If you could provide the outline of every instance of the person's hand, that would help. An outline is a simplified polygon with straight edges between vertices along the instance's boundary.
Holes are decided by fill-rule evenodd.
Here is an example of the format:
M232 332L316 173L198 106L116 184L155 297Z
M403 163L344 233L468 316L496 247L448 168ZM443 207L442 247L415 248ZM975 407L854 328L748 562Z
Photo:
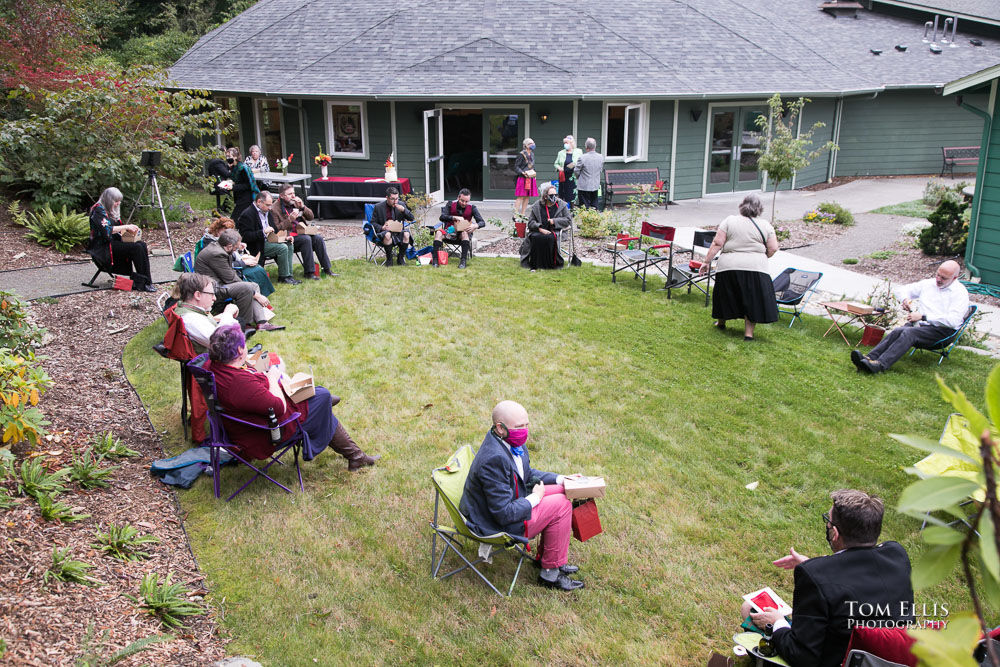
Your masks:
M763 630L766 625L770 624L773 626L778 620L783 618L782 614L775 609L767 606L762 612L751 612L750 616L755 626Z
M294 199L294 205L299 208L305 207L304 206L304 204L302 200L299 196L295 196Z
M905 311L910 311L911 301L910 299L905 299L901 302L901 306Z
M404 211L404 207L402 204L398 203L396 204L395 205L395 210L402 212Z
M274 232L274 229L269 225L265 225L263 229L264 235L268 235Z
M137 225L133 224L127 224L126 227L127 231L132 234L136 234L139 232L139 228Z
M564 167L559 167L557 168L559 172L564 172Z
M259 293L255 293L253 297L255 301L256 301L260 304L265 307L269 305L269 301L266 297Z
M794 548L790 548L790 554L772 562L773 565L785 569L791 569L804 562L810 557L799 554Z
M452 221L455 222L460 222L463 218L460 216L452 216Z
M301 213L297 208L292 210L289 214L289 218L294 220L294 219L298 218L301 214Z
M238 250L241 251L245 251L247 246L246 245L245 243L241 242L238 245Z
M225 307L223 312L229 316L234 319L238 316L239 312L238 307L234 304L227 304Z
M551 235L552 233L551 231L543 228L539 228L539 231L544 234Z
M909 313L906 317L907 321L911 322L915 322L919 321L923 319L923 315L918 311L914 311Z
M704 275L707 273L709 268L709 264L706 262L699 267L698 274L700 275Z

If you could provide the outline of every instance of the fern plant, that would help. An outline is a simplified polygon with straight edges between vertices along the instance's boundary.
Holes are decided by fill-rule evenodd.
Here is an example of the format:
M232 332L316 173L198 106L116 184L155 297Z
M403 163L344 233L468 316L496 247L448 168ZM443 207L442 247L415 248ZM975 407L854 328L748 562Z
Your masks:
M51 473L47 473L39 458L26 460L22 462L18 484L18 493L36 497L40 495L54 496L65 491L63 480L71 471L67 468L63 468Z
M38 494L36 498L42 518L47 521L75 522L89 517L89 514L75 514L71 508L65 504L61 502L54 501L51 496L44 494Z
M77 483L82 489L103 488L108 487L108 479L118 467L101 468L100 464L103 460L103 456L95 456L91 448L87 448L79 458L74 452L71 463L69 478Z
M96 437L93 441L93 449L96 454L102 457L110 457L119 458L140 456L139 452L130 448L120 439L115 436L113 432L108 431Z
M7 210L12 222L22 227L27 226L27 217L23 209L21 208L19 200L13 199L9 204Z
M13 498L6 489L0 488L0 510L4 510L9 509L16 504Z
M89 240L90 235L89 217L85 214L68 212L64 204L59 212L54 210L47 204L38 210L27 214L27 238L33 240L46 247L52 247L61 253L65 253Z
M87 574L94 567L84 562L69 558L70 547L62 548L54 547L52 554L52 565L43 575L43 582L48 583L50 579L81 584L88 586L99 586L101 582Z
M172 573L168 573L165 579L161 582L157 573L151 573L144 576L139 589L141 600L131 596L126 596L141 606L145 611L159 618L164 625L173 628L184 627L181 618L188 616L201 615L204 611L203 607L187 598L185 587L181 583L171 583Z
M113 665L131 656L151 648L153 644L175 640L172 635L157 634L134 641L127 646L117 651L110 656L104 657L99 653L100 647L108 639L109 631L105 630L95 640L94 631L94 624L91 620L88 625L81 643L80 652L74 663L74 667L104 667Z
M160 543L160 539L151 535L141 535L138 530L128 524L119 526L112 523L109 527L107 532L95 531L96 544L91 545L110 556L125 561L133 561L148 558L150 554L137 549L146 544Z

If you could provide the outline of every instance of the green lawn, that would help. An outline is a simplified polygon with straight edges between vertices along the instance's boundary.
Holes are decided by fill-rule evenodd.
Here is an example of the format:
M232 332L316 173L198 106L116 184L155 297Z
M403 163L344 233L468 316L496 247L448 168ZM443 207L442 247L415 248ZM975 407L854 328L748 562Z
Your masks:
M921 199L896 204L884 206L870 211L872 213L890 215L894 215L925 219L935 210L925 205Z
M901 469L922 456L887 437L889 430L937 437L948 412L933 383L936 370L978 401L991 361L959 350L939 368L930 354L903 359L889 374L858 375L839 336L821 337L829 322L813 317L789 330L787 324L758 327L756 342L744 344L741 325L719 333L698 296L643 292L632 279L611 284L607 267L528 273L513 260L476 259L468 269L376 268L359 261L337 263L341 277L279 290L271 299L288 330L256 337L282 356L290 371L312 369L319 382L344 399L335 411L365 450L384 456L379 466L350 475L343 459L329 451L303 467L306 492L290 495L259 483L230 503L214 500L208 477L180 495L194 552L206 572L219 619L234 639L231 652L255 655L267 665L434 663L438 664L642 664L703 665L710 650L728 651L738 624L739 596L766 584L791 598L792 574L768 565L792 546L811 556L828 552L820 513L828 509L830 491L853 486L881 494L891 506L910 479ZM588 587L575 595L540 589L530 568L510 599L499 598L468 572L440 582L429 579L429 520L434 502L428 474L461 444L482 442L492 406L504 397L520 400L530 412L532 464L543 470L604 474L610 487L599 504L604 533L583 544L573 541L570 553ZM165 331L159 321L137 336L126 349L125 367L171 448L181 448L176 363L162 360L149 348ZM918 522L889 511L882 536L919 553ZM919 601L968 607L957 578L917 595ZM244 474L227 468L223 488L235 489ZM490 570L512 574L511 563L498 558Z

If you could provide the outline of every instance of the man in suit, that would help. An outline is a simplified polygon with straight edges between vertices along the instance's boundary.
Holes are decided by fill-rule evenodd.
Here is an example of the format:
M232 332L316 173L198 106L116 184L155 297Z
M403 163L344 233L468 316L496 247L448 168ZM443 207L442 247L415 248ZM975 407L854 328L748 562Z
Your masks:
M774 561L775 566L794 570L794 585L792 623L788 623L779 612L769 607L760 612L751 612L748 601L743 607L743 617L749 614L757 628L773 625L772 644L780 656L794 666L838 667L843 661L853 628L862 625L869 627L899 627L915 620L909 558L902 546L895 542L878 543L884 509L882 500L858 490L840 490L832 493L833 505L829 512L823 514L827 540L834 554L809 559L792 549L789 555Z
M215 295L221 299L231 298L239 310L237 318L244 329L255 326L259 330L271 331L285 329L269 322L268 308L269 302L267 298L260 294L260 287L255 283L242 280L233 268L231 254L236 251L241 243L240 233L233 229L226 229L221 232L217 241L207 244L198 254L194 265L195 273L206 275L215 282Z
M279 197L271 209L275 222L275 228L280 231L284 230L292 237L294 252L300 253L305 279L318 279L314 258L318 261L325 275L334 276L328 256L325 240L322 235L303 234L299 232L299 225L314 220L313 211L303 203L302 199L295 195L292 183L285 183L279 186Z
M277 243L267 242L267 236L275 230L275 220L272 212L273 198L270 192L265 190L257 194L254 203L243 211L236 220L237 229L247 246L247 251L254 256L260 253L262 266L264 258L274 258L278 267L280 283L295 285L302 284L292 277L292 259L293 251L290 243Z
M585 152L578 160L574 170L577 182L577 189L579 205L593 208L597 208L597 196L604 164L604 157L596 151L596 140L592 138L587 138L585 144Z
M377 237L386 250L387 266L392 266L392 249L394 245L397 249L398 255L397 265L404 265L405 254L411 238L409 231L391 232L383 227L390 221L413 221L414 217L404 203L400 202L399 191L396 187L391 186L386 189L386 199L375 204L371 222Z
M541 533L541 551L539 583L543 586L568 591L584 587L584 582L567 576L578 571L578 567L568 564L568 548L571 531L572 506L563 489L564 476L532 469L525 444L528 438L528 415L524 407L514 401L502 401L494 409L492 415L493 425L479 449L470 468L459 510L468 518L468 526L480 536L504 532L526 543ZM529 484L533 487L531 493L527 492Z

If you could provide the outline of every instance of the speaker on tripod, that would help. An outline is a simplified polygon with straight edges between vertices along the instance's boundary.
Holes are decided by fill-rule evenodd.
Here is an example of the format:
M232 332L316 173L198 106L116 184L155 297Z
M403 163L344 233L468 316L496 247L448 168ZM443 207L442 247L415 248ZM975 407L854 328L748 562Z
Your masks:
M130 224L135 211L139 208L159 209L171 256L174 260L175 255L165 214L165 210L158 186L156 169L161 163L162 155L160 151L142 151L139 166L145 168L147 172L147 180L136 199L135 204L125 224ZM148 204L143 203L143 196L148 187L150 191L150 200Z

